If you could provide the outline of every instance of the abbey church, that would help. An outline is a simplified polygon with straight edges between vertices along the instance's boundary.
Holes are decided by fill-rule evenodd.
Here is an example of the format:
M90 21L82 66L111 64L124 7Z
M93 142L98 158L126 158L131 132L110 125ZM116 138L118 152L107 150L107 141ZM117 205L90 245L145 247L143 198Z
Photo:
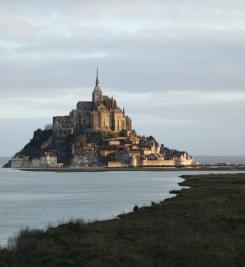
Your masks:
M184 151L180 151L166 147L162 143L161 146L153 136L140 136L132 127L132 122L130 117L125 114L125 110L120 108L114 98L103 95L100 85L98 71L91 101L78 101L76 109L72 110L68 116L57 116L53 117L53 126L43 130L39 129L35 131L32 139L26 146L11 159L8 166L15 168L61 168L65 167L78 169L86 167L97 168L121 168L168 167L178 167L191 166L194 164L191 155Z
M121 132L122 130L131 131L132 129L132 123L130 118L125 115L125 110L120 108L117 104L116 100L103 94L100 86L98 74L98 68L95 87L92 94L92 101L81 101L77 103L77 108L71 111L70 116L59 116L53 118L53 130L54 134L58 137L64 137L68 136L74 132L78 133L83 132L107 131L114 132Z

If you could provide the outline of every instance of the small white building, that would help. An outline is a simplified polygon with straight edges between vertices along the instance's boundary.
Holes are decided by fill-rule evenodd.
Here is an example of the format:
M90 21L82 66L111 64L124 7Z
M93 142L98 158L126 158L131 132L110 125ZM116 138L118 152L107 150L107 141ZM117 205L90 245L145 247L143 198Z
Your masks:
M57 157L54 153L50 152L45 152L43 156L41 157L40 162L41 167L54 167L54 168L58 166Z

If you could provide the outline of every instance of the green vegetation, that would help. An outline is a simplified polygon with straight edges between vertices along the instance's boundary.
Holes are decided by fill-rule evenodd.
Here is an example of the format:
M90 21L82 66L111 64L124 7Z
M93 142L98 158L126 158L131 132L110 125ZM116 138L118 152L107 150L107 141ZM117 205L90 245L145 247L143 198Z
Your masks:
M23 156L27 155L31 157L40 157L41 153L41 145L50 138L51 138L52 134L52 130L43 130L39 129L35 131L33 137L30 141L18 154Z
M22 231L16 239L9 243L8 248L0 250L0 267L20 267L55 266L59 267L80 266L132 266L136 267L165 266L196 266L223 266L244 266L245 258L245 174L233 174L227 175L213 174L211 175L201 175L186 177L182 185L192 187L177 192L176 197L157 204L153 203L151 207L139 208L135 207L134 212L120 216L120 219L109 220L100 222L86 223L75 221L55 227L50 227L47 231L27 230Z

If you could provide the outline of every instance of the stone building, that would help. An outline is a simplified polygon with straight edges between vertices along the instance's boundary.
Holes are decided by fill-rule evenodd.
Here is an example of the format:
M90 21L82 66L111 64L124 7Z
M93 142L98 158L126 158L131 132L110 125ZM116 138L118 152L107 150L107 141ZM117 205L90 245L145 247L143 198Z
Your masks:
M15 168L19 169L24 168L61 168L63 167L63 163L58 163L57 160L57 155L56 157L55 153L49 152L45 152L41 157L31 158L28 156L22 157L16 156L11 159L11 168Z
M19 157L20 156L16 156L12 158L11 161L11 168L21 169L22 168L29 168L30 166L30 161L29 156Z
M45 152L40 159L40 162L41 166L49 167L50 166L56 166L57 164L57 157L54 153L50 152Z
M72 158L71 166L74 167L92 167L99 166L101 165L99 161L98 149L94 146L90 144L86 144L86 146L83 146L77 147L73 145L72 152L73 157Z
M56 137L64 138L75 132L76 133L103 131L119 132L123 130L130 131L132 130L132 122L130 118L125 115L125 110L120 108L117 104L117 101L113 97L109 97L103 94L100 86L98 74L98 69L97 74L95 87L92 93L92 101L81 101L77 103L76 109L72 110L69 116L61 116L53 118L53 132Z

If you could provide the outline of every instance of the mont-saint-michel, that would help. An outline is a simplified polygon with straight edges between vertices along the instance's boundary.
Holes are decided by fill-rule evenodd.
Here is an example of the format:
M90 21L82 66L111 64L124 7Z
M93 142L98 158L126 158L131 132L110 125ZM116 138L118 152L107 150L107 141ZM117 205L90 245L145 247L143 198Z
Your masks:
M132 120L126 113L125 109L119 106L116 99L103 94L100 84L98 70L97 68L96 82L92 94L92 101L79 101L75 109L71 111L69 115L53 117L53 125L43 130L39 129L34 132L34 136L28 144L10 160L6 167L31 169L46 168L82 168L87 167L96 168L100 167L115 168L126 168L135 167L139 168L150 167L180 167L191 166L195 164L191 156L187 152L170 149L161 144L161 146L153 136L139 135L133 128Z

